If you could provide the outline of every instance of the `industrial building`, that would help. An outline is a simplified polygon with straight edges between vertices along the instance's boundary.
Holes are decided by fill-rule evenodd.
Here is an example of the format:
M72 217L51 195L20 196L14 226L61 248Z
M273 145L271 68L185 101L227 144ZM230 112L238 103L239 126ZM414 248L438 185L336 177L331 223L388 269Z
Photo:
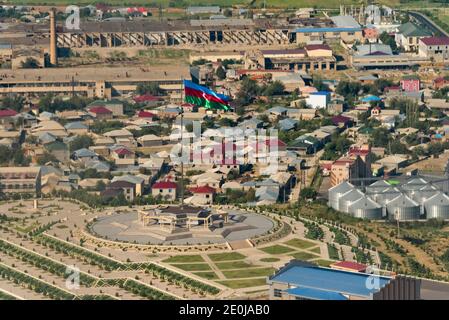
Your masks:
M374 220L379 220L386 219L396 221L412 221L426 219L434 219L449 220L449 196L438 186L429 182L422 178L413 178L405 182L392 184L384 180L379 180L365 187L357 187L347 181L345 181L329 189L329 198L328 205L334 209L351 215L358 218Z
M347 43L352 43L358 41L362 42L363 36L362 28L358 22L351 16L334 16L327 19L314 20L310 19L302 21L304 25L296 29L296 43L308 43L312 41L317 41L338 42L341 40Z
M321 267L315 265L311 263L296 260L292 260L273 275L267 278L267 282L270 286L269 291L270 299L279 300L419 300L421 280L404 276L382 276L363 272L357 272Z

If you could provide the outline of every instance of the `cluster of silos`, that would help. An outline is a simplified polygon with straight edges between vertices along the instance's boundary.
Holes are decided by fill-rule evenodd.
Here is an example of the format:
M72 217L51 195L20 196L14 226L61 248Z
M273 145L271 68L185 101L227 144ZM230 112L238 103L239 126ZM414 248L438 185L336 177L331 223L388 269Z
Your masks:
M423 205L425 209L426 217L428 219L449 219L449 197L445 194L439 191L438 193L424 201Z
M366 187L364 193L353 185L348 182L344 182L329 189L329 205L336 210L347 213L355 217L360 218L374 220L385 219L404 221L436 218L437 219L449 219L449 196L442 192L438 188L421 178L414 178L403 184L392 185L382 179Z
M416 220L420 219L421 209L420 211L420 206L418 203L411 199L405 194L401 194L386 204L387 212L389 220L397 220L401 221L410 220Z
M370 219L382 219L382 207L364 194L363 192L356 188L351 184L345 181L340 184L329 189L329 206L336 210L350 214L357 218Z

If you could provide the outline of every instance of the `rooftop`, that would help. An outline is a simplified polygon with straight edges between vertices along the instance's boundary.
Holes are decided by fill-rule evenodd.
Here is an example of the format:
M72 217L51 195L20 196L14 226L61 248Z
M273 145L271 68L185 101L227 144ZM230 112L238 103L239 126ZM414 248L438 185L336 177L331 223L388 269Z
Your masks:
M303 264L292 264L283 269L269 279L272 281L286 283L287 283L291 286L295 286L303 288L307 288L329 292L339 293L365 297L368 297L380 290L375 288L369 288L365 285L369 277L374 277L378 278L380 287L385 286L392 278L356 272L352 272L332 269Z
M428 38L424 38L420 39L420 41L429 46L430 45L449 45L449 37L426 37Z

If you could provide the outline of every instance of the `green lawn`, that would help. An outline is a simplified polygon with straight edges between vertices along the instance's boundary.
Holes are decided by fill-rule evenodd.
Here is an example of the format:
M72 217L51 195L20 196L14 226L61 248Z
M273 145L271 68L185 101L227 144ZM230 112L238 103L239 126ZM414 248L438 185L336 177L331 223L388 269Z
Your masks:
M204 259L199 255L176 255L178 256L173 256L164 260L163 261L163 262L170 263L187 263L200 262L204 262Z
M315 255L310 253L304 252L295 252L297 253L289 254L296 259L301 260L309 260L314 258L318 258L319 257Z
M313 263L315 263L319 265L319 266L328 267L336 261L325 260L321 259L319 260L314 260Z
M244 255L237 252L224 252L226 253L222 253L210 254L208 255L211 260L215 262L225 261L236 260L241 260L246 258Z
M268 258L263 258L259 260L262 262L276 262L280 261L280 259L275 257L266 257Z
M237 270L227 271L223 271L224 276L229 279L241 278L245 278L258 277L271 275L275 270L275 269L270 267L268 268L253 268Z
M209 264L203 263L194 263L190 264L172 264L172 266L174 266L180 269L187 271L202 271L211 270Z
M217 275L212 271L208 271L204 272L196 272L192 273L194 274L201 277L209 280L213 280L218 279Z
M279 245L274 245L272 246L259 249L263 251L266 253L275 255L278 254L283 254L294 251L294 249L289 248L285 246Z
M292 239L286 242L285 243L285 244L301 249L305 249L310 248L316 245L317 244L306 240L298 239Z
M254 279L235 280L217 281L219 283L233 289L245 288L250 287L254 287L264 285L266 285L266 278L258 278Z
M216 263L216 266L221 270L237 269L253 267L255 266L243 261L233 261L231 262L224 262Z

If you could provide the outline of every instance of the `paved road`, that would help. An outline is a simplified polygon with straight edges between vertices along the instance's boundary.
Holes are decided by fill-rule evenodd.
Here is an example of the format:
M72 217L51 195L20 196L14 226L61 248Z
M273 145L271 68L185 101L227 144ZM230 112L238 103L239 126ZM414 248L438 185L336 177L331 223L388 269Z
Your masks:
M410 11L409 14L417 20L424 24L432 31L438 36L444 36L449 37L449 33L444 30L428 17L425 15L419 12L414 11Z

